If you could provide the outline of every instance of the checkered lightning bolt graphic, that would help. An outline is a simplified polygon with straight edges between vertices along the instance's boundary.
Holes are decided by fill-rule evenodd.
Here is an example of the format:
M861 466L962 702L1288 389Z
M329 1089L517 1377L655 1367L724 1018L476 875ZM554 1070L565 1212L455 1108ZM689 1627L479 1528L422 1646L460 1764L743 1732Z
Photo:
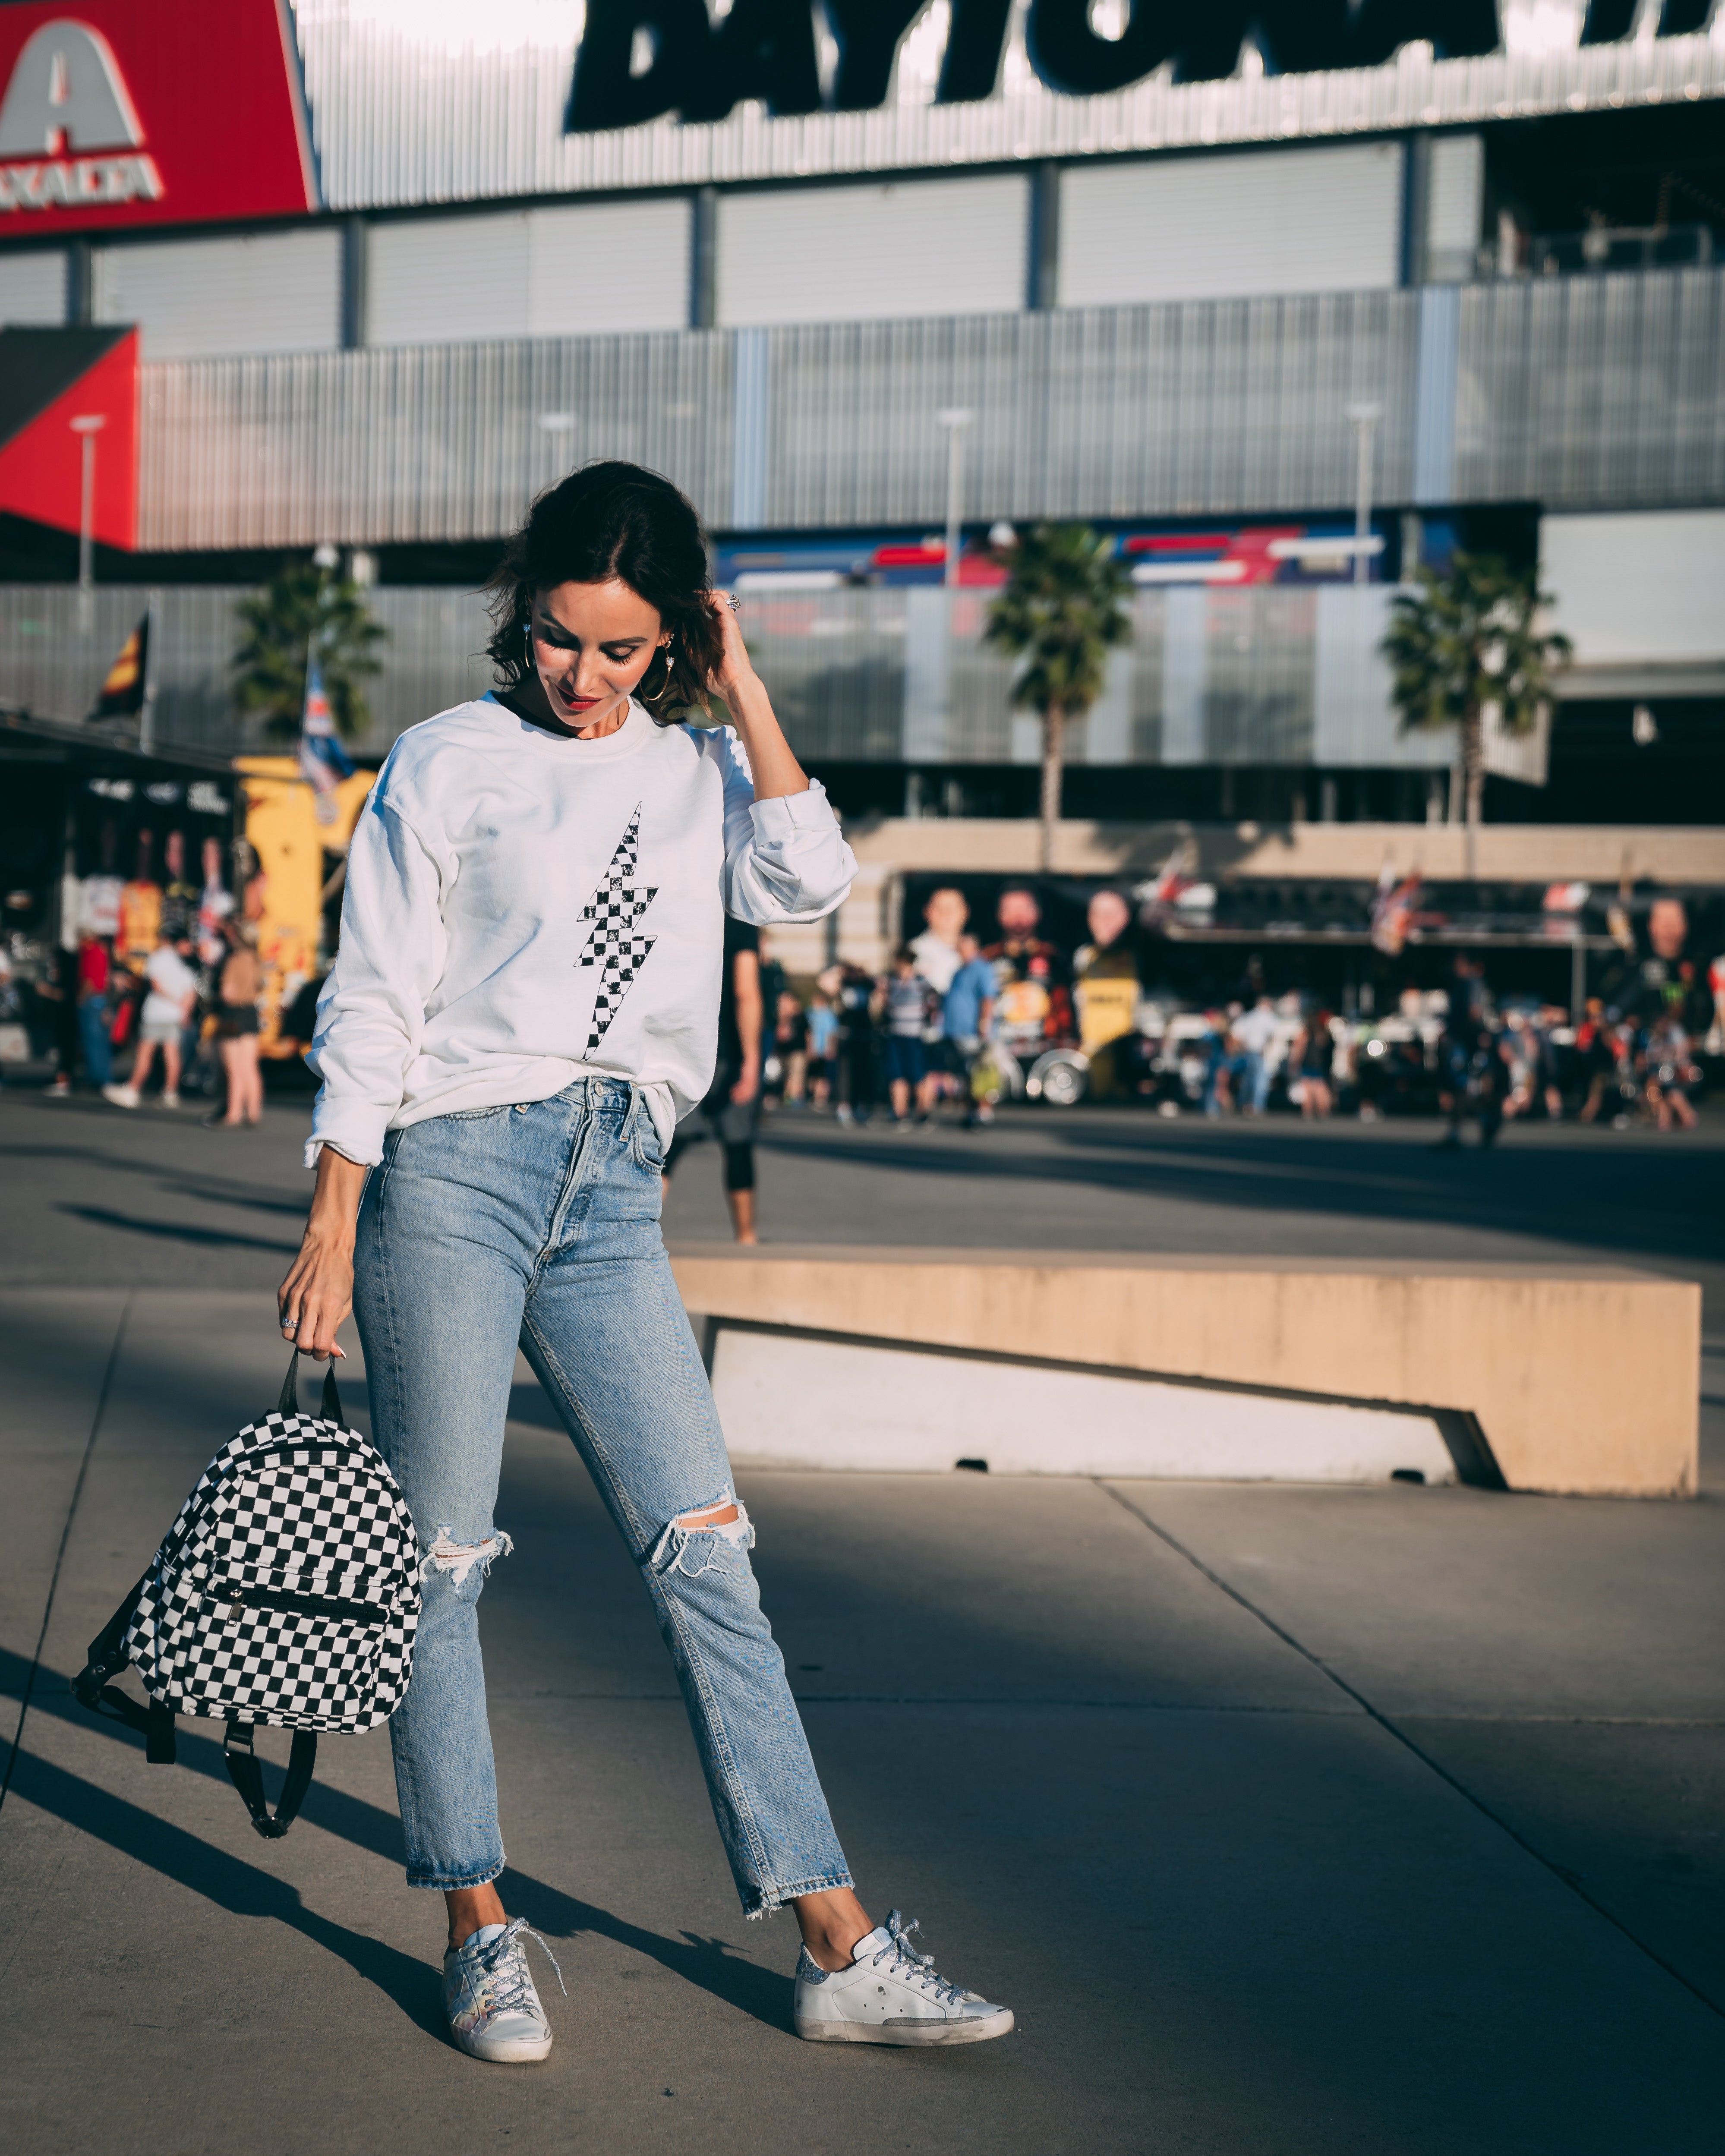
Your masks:
M635 927L657 894L657 886L642 888L637 884L639 833L642 804L639 803L614 854L606 876L579 916L594 924L578 963L580 968L599 966L602 970L585 1053L596 1051L657 938L636 933Z

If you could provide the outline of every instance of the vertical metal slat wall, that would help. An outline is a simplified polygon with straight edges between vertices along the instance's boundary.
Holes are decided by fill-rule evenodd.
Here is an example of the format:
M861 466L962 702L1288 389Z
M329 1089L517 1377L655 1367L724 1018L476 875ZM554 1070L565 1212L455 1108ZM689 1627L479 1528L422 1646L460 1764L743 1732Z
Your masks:
M1415 418L1421 408L1421 292L1399 290L726 331L676 331L184 362L145 368L140 547L152 551L470 540L506 533L533 493L572 463L598 454L634 457L675 478L716 529L730 528L736 501L765 529L939 526L944 512L946 459L938 410L957 403L977 414L966 439L966 512L973 517L1296 515L1351 508L1355 480L1349 404L1379 404L1373 495L1390 505L1415 501ZM1435 385L1454 426L1448 501L1539 502L1548 508L1670 506L1717 501L1725 491L1725 270L1713 267L1484 284L1457 289L1454 378ZM767 340L766 467L739 485L734 372L739 338ZM547 434L548 413L572 414L573 433Z

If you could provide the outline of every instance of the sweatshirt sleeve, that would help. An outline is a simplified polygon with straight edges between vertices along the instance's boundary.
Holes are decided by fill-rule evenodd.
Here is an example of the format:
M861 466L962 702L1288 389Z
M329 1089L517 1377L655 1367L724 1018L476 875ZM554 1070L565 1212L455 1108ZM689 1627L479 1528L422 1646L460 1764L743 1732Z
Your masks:
M757 803L747 757L732 730L726 728L716 743L724 779L725 848L722 896L725 910L735 918L759 927L817 921L833 911L848 896L857 866L820 782L812 779L806 792Z
M429 1002L444 973L448 938L441 911L442 880L437 865L411 824L375 792L361 814L351 843L337 957L318 999L316 1033L307 1060L321 1081L305 1157L310 1168L326 1143L359 1165L374 1166L381 1161L384 1132L403 1100L408 1070L418 1050Z

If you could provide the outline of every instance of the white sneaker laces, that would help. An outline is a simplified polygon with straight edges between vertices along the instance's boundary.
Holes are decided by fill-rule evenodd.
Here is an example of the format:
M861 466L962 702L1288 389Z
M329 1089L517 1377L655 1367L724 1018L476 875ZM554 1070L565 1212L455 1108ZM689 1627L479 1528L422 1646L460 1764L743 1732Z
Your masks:
M942 2006L960 2004L965 1994L962 1986L934 1973L932 1955L919 1954L908 1944L910 1934L921 1928L918 1919L904 1924L901 1912L896 1910L889 1913L886 1928L890 1943L870 1958L870 1965L878 1968L883 1960L890 1960L892 1965L888 1973L928 1994Z
M492 1995L497 2013L533 2011L537 2004L526 1961L523 1937L533 1938L551 1960L565 1998L567 1993L557 1958L541 1935L520 1917L509 1922L499 1936L475 1953L474 1958L491 1980Z

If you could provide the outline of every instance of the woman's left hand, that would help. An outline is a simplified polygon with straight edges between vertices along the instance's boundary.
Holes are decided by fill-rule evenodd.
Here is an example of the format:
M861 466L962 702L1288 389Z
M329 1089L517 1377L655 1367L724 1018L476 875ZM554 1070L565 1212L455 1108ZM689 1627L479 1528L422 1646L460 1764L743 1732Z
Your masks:
M756 674L743 640L731 594L716 591L709 600L719 627L721 646L721 658L706 684L711 691L729 701L741 690L757 680Z

